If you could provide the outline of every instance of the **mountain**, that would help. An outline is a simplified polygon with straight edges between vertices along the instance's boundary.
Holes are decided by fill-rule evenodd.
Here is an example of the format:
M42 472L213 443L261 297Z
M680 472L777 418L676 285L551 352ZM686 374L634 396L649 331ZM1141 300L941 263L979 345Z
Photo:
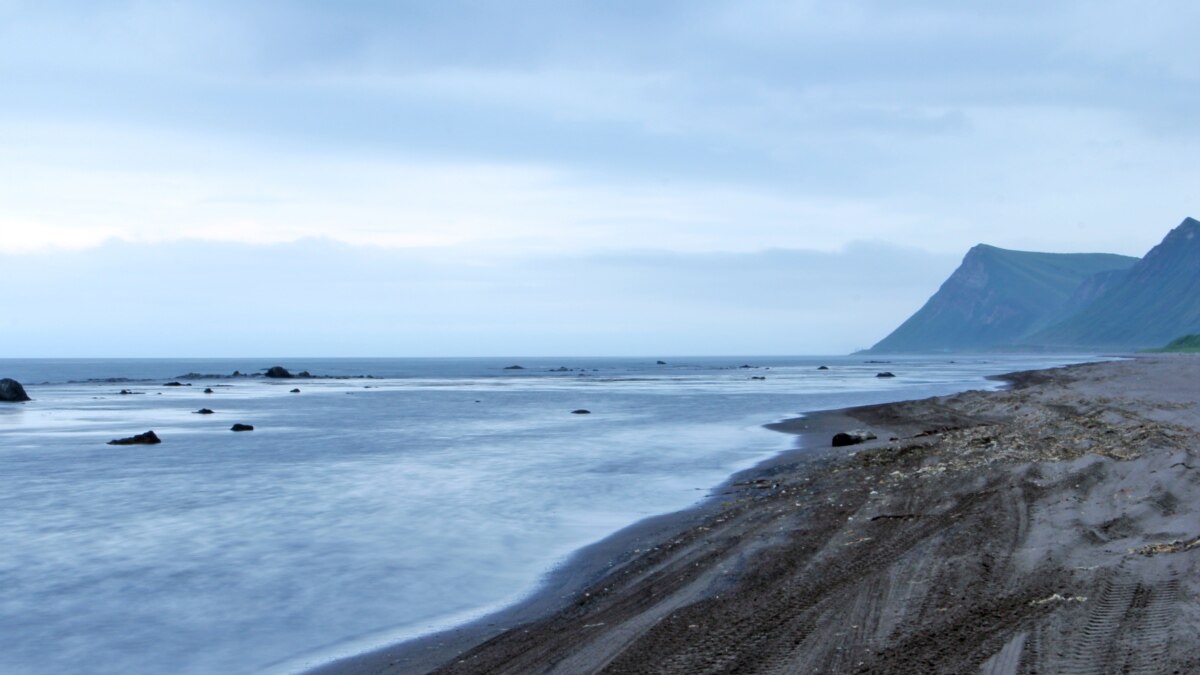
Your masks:
M1200 221L1187 217L1141 260L1079 311L1052 325L1029 336L1024 342L1052 348L1136 348L1160 346L1180 336L1200 332Z
M1060 254L1014 251L981 244L969 250L958 268L920 310L867 352L882 353L983 350L1013 345L1062 317L1064 308L1088 304L1091 297L1103 295L1123 278L1122 273L1138 262L1136 258L1110 254Z

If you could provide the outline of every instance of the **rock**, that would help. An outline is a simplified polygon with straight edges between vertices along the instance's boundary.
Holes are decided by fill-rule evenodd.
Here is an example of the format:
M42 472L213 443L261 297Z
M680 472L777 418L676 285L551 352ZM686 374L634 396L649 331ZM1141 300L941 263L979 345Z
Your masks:
M231 431L238 432L253 431L255 426L238 423L231 426Z
M203 392L205 394L213 394L214 392L214 390L210 388L206 388Z
M241 377L242 375L239 370L235 370L232 374L231 376L234 377Z
M591 411L586 409L577 409L572 411L572 414L580 415L591 414Z
M265 376L271 378L276 378L285 379L294 377L286 368L279 366L275 366L270 368L265 372Z
M196 414L207 415L214 414L214 411L210 409L206 408L202 408L197 411L196 410Z
M891 378L896 376L892 372L885 371L877 373L876 378Z
M174 387L191 386L190 384L186 385L180 382L176 381L172 381L164 384L163 386L170 387Z
M149 445L162 443L153 430L130 437L111 440L106 444L113 445L128 445L145 444Z
M739 366L740 369L751 369L756 367L748 364L744 364Z
M298 388L295 388L291 390L290 389L290 393L299 393L302 391Z
M571 372L571 369L568 368L564 366L555 369L551 369L547 372Z
M661 360L657 360L656 363L656 365L666 365L667 363L665 361Z
M0 401L13 402L22 402L31 400L21 384L15 380L5 378L0 380Z
M309 371L305 370L297 374L297 377L302 378L308 378L310 379L314 377Z
M524 368L523 366L517 365L511 365L506 367L505 366L504 370L523 370Z
M130 395L134 394L134 392L127 389L124 389L120 390L119 395Z
M867 430L850 430L852 431L840 432L834 435L832 439L832 447L840 447L858 444L870 440L877 438L875 434Z
M753 380L764 380L767 378L764 376L752 376L748 379Z
M828 366L826 366L822 365L817 368L817 370L829 370Z

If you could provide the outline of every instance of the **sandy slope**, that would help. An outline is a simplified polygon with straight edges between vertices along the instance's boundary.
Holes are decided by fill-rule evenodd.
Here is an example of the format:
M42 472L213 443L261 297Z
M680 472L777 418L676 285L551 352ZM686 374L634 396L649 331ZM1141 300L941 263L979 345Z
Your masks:
M1200 673L1200 395L1200 356L1166 356L1017 375L1009 392L982 392L847 411L885 439L869 446L791 454L739 477L720 501L657 530L652 538L618 538L590 557L605 557L593 581L534 621L503 624L508 630L452 658L437 672L452 673L927 673ZM423 672L428 669L410 653L397 652L354 664L354 672ZM845 418L825 416L784 424L796 432L848 424Z

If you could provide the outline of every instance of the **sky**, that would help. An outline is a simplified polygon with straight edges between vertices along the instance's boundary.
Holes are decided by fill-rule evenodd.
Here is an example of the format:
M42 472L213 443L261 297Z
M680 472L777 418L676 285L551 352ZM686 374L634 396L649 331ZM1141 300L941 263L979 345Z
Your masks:
M1187 215L1200 215L1200 127L1194 121L1200 98L1200 5L1190 2L763 1L273 2L69 2L0 0L0 266L10 283L0 295L0 356L328 356L830 354L871 346L921 305L975 243L1042 251L1098 251L1142 255Z

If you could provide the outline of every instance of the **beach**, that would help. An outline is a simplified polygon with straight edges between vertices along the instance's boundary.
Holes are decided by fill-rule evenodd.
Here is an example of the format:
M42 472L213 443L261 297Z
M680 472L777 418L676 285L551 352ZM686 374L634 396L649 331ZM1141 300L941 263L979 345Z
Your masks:
M466 626L329 665L316 672L335 673L848 673L976 672L1159 673L1200 672L1200 539L1200 406L1200 358L1178 354L1009 374L1007 388L809 415L772 427L801 435L798 447L737 475L694 509L645 521L581 552L550 576L541 592L520 605ZM869 428L878 439L850 447L830 448L833 432Z

